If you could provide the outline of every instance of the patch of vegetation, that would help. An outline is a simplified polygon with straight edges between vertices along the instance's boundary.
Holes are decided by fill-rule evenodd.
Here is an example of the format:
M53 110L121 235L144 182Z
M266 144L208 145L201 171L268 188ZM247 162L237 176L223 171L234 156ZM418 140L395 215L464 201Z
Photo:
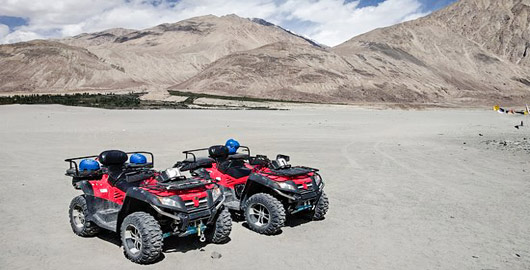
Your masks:
M144 101L139 98L146 93L113 94L114 93L104 94L99 93L95 94L85 93L78 93L74 94L45 94L19 95L0 97L0 105L17 104L57 104L69 106L74 106L91 107L111 109L148 109L171 108L189 108L186 105L178 103L151 101Z
M0 97L0 105L13 104L58 104L72 106L99 107L100 108L138 108L141 104L141 100L138 98L143 94L139 93L119 94L100 94L79 93L75 94L68 94L60 95L62 94L53 95L47 94L19 95Z
M295 101L277 99L255 98L251 97L233 96L228 96L208 94L188 92L173 90L168 90L170 95L187 97L187 99L181 103L188 104L192 104L196 99L203 98L217 99L226 100L236 101L253 102L270 102L291 103L311 103L313 102Z
M156 101L146 100L141 100L140 97L147 93L109 94L104 94L98 93L94 94L88 93L77 93L75 94L38 94L26 95L0 96L0 105L19 104L57 104L69 106L73 106L92 107L110 109L189 109L193 107L195 109L224 109L265 110L274 110L271 108L262 106L256 107L202 104L198 105L193 103L195 99L204 96L190 96L185 100L181 102ZM212 97L210 94L208 97Z

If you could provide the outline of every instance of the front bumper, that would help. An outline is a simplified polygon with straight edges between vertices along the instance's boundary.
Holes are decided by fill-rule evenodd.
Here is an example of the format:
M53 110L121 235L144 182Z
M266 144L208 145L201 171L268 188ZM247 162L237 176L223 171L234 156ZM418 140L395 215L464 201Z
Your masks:
M205 209L200 209L195 211L191 211L187 213L181 213L183 212L173 214L169 212L154 205L151 205L158 213L172 219L179 225L175 228L175 232L180 231L187 231L189 226L192 224L201 224L207 225L213 223L218 212L223 205L225 198L223 194L222 199L218 201L215 205Z
M307 210L313 210L322 195L323 191L324 184L322 183L317 189L311 190L299 190L296 192L287 192L279 190L275 190L279 195L284 197L288 199L288 206L286 210L291 214Z
M288 199L293 202L300 201L305 201L313 199L318 198L320 197L323 191L324 186L325 186L323 182L322 181L318 187L317 185L315 189L306 189L308 190L299 189L296 191L290 191L278 189L274 189L275 192L279 194L279 195Z

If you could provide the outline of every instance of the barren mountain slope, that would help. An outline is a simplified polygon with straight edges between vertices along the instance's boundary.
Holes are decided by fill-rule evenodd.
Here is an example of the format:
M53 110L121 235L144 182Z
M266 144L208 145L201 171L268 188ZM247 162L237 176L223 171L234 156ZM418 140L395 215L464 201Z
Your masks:
M71 38L62 40L62 42L86 48L100 57L118 65L129 75L138 80L157 86L164 85L168 86L182 81L196 74L209 64L219 58L234 52L252 49L274 42L283 41L294 43L307 43L309 42L278 27L232 15L217 17L209 14L208 16L197 17L170 24L164 24L151 28L137 31L121 29L115 29L98 33L81 35Z
M307 44L296 44L284 42L277 42L252 50L231 54L216 61L198 75L189 80L170 88L186 91L213 93L240 96L263 97L292 100L331 101L340 101L340 99L333 96L334 90L346 86L357 79L352 75L356 70L340 57L324 49Z
M442 11L434 13L430 18L446 26L454 32L458 33L476 42L488 50L495 53L500 56L520 65L524 65L530 68L530 0L466 0L455 3Z
M454 8L453 5L433 15L413 21L385 28L375 30L360 36L356 37L324 53L328 59L333 58L338 61L320 61L318 55L323 54L321 49L305 49L303 61L296 61L300 45L286 46L283 54L272 49L266 50L261 49L229 55L213 64L201 73L183 83L171 88L201 92L219 92L249 96L280 97L287 99L291 98L314 101L317 96L323 101L384 102L438 103L461 104L489 104L493 102L520 102L523 97L530 98L530 69L522 65L517 65L487 49L486 44L480 44L456 31L438 18L447 18ZM503 10L487 9L481 10L474 0L463 0L458 5L468 5L478 9L477 13L496 19ZM326 76L300 76L307 73L311 74L318 70L332 71ZM506 27L514 31L514 37L520 28ZM493 24L504 26L505 22L494 21ZM511 36L507 29L501 36ZM268 72L271 70L284 70L288 72ZM291 72L293 65L297 67L296 72ZM465 22L459 24L465 29ZM454 25L459 25L458 21L453 21ZM258 61L260 69L255 68ZM460 19L455 15L454 20Z
M63 92L67 90L99 90L120 89L140 86L141 84L133 80L118 67L110 63L103 61L85 49L51 41L44 41L40 40L0 46L0 92Z
M530 96L530 69L523 66L519 66L488 51L483 49L474 42L448 29L445 25L427 17L391 27L376 30L354 38L331 49L336 53L340 55L354 66L359 66L375 75L371 78L365 78L365 83L384 90L390 94L396 89L407 89L412 92L417 93L424 98L410 101L444 102L455 103L478 102L482 103L507 101L511 99L519 99L523 96Z

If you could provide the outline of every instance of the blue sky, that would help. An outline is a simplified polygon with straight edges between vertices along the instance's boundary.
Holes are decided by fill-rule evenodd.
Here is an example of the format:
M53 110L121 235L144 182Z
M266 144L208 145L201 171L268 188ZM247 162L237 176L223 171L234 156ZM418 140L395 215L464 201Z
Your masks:
M19 17L4 16L0 16L0 24L4 24L8 26L11 30L12 29L19 26L25 25L27 24L27 20L25 18Z
M202 0L42 0L38 1L28 0L14 0L0 5L0 43L9 43L41 38L54 38L74 35L86 32L94 32L116 27L139 29L150 27L163 23L169 23L195 16L211 14L220 16L233 13L243 17L255 17L262 18L327 45L336 45L356 35L378 28L417 18L444 7L457 0L290 0L224 0L223 2Z
M422 1L418 1L423 5L423 10L426 11L432 11L430 12L437 10L457 1L458 0L420 0ZM374 6L380 3L386 1L384 0L361 0L360 3L359 7ZM354 0L347 0L347 2L351 2Z

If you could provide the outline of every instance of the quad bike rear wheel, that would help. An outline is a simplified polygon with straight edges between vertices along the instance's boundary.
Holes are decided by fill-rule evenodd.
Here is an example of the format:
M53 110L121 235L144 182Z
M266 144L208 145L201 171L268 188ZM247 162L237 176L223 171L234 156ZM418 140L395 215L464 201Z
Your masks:
M285 222L286 216L285 210L283 204L277 199L269 194L263 193L258 193L253 195L247 200L244 212L246 221L250 229L261 234L269 235L276 234L283 226Z
M95 224L85 219L88 214L87 202L83 195L80 195L72 199L71 203L69 207L69 215L71 227L74 233L79 236L85 237L89 237L97 235L100 231L100 228Z
M127 216L123 221L121 227L121 238L125 256L130 260L136 263L143 264L147 264L152 263L158 259L162 253L163 241L161 228L157 220L149 214L144 212L136 212Z
M215 222L205 231L205 235L208 242L219 244L225 243L228 241L229 237L232 227L232 220L229 212L227 208L223 206L223 208L217 215Z
M315 207L315 208L311 213L311 219L314 220L323 220L329 208L329 201L327 196L323 191L321 195L321 196Z

